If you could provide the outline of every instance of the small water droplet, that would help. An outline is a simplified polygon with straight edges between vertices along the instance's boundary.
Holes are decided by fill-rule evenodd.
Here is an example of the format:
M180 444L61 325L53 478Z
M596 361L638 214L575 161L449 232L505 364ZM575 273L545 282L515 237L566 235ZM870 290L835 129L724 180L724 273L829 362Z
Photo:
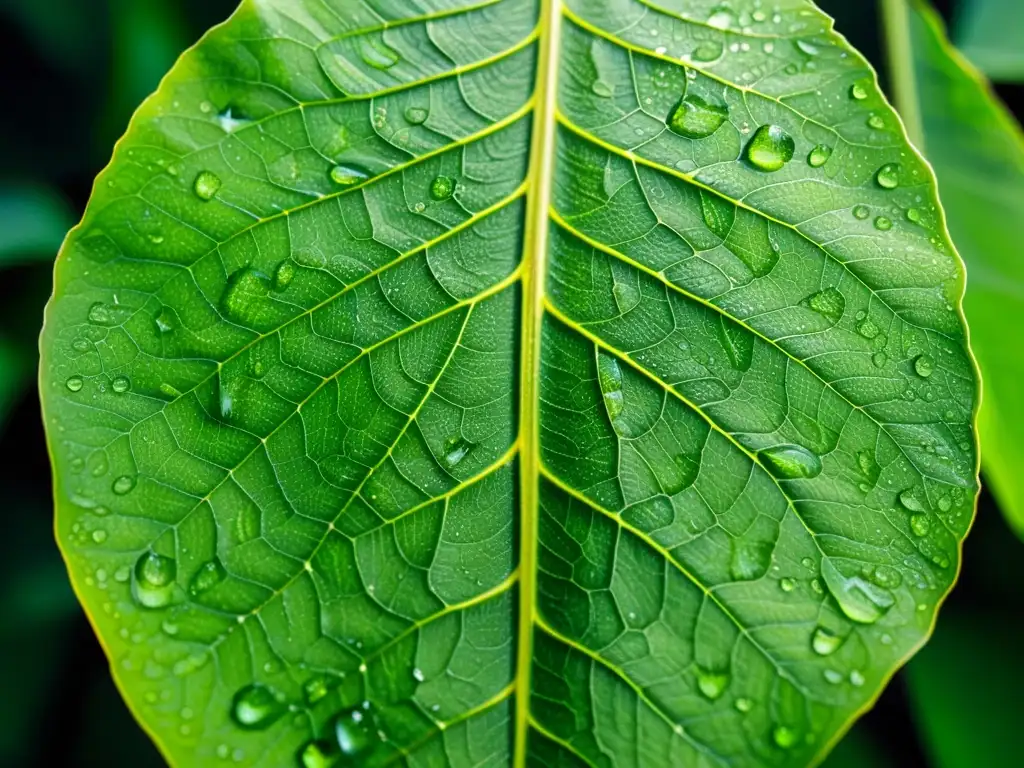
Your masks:
M134 489L136 482L135 476L123 475L115 479L112 485L112 492L118 495L125 495Z
M222 307L229 318L243 324L255 324L261 316L265 300L270 290L270 279L264 274L253 268L245 267L236 271L229 279L221 301Z
M295 267L292 261L286 259L279 264L275 272L274 279L274 289L277 291L283 291L290 285L295 275Z
M855 218L859 220L865 220L870 215L870 211L868 207L863 205L858 205L853 208L852 212Z
M876 173L875 178L878 185L884 189L890 190L896 188L899 184L900 166L896 163L889 163L882 166Z
M332 768L338 764L338 756L333 745L327 742L314 740L309 742L300 750L299 759L302 768Z
M603 353L598 355L598 378L607 412L610 420L614 426L622 415L624 408L624 402L622 373L617 359Z
M474 446L473 444L460 435L455 435L446 439L443 449L443 460L445 465L450 469L454 468L464 459Z
M864 685L865 679L862 673L857 670L852 670L849 675L849 680L851 684L856 687L860 687Z
M102 529L97 529L92 532L92 538L95 543L101 544L106 541L107 537L107 532Z
M841 683L843 679L842 673L834 669L827 669L823 671L823 676L828 683L835 685Z
M875 130L880 130L884 128L885 124L884 120L881 116L877 115L870 115L867 121L867 125L871 128Z
M725 50L722 42L718 40L707 40L698 44L692 54L692 60L699 62L711 62L720 58Z
M795 580L789 577L783 577L780 581L780 587L783 591L787 593L792 592L795 588L796 584Z
M367 35L360 38L361 42L361 58L368 66L380 70L386 70L398 63L400 57L398 52L385 42L382 35Z
M807 161L810 166L816 168L823 166L828 160L833 152L832 148L826 145L819 144L812 149L807 158Z
M883 231L887 231L891 229L894 223L888 218L884 216L878 216L874 221L874 225L877 230Z
M912 488L902 491L899 495L899 501L904 508L912 512L923 513L927 511L925 504L921 500L916 490Z
M134 570L133 595L142 606L149 608L159 608L167 606L173 597L174 582L176 575L176 564L174 559L149 551L139 557Z
M914 362L914 367L917 374L923 378L927 378L931 376L934 371L934 360L929 354L922 354L917 356Z
M819 626L812 635L812 648L816 654L823 656L829 655L836 651L842 643L842 638Z
M221 583L226 577L226 572L223 566L216 557L200 566L192 579L189 587L189 591L192 596L198 596Z
M880 351L875 353L872 357L872 361L876 368L880 368L884 367L888 360L888 355L884 352Z
M712 701L718 699L723 693L727 687L729 682L729 674L722 672L712 672L707 670L697 669L697 679L698 689L704 697Z
M342 186L352 186L361 182L368 178L368 174L361 169L346 165L339 165L333 167L330 172L330 177L333 182Z
M725 121L728 115L727 107L711 103L697 95L688 95L681 100L672 113L668 121L669 128L676 133L690 139L698 139L707 137L715 133Z
M729 29L734 22L734 16L731 10L725 4L714 7L707 20L707 25L716 29L725 30Z
M373 719L370 713L360 708L354 708L340 714L335 721L335 733L338 746L342 754L348 757L361 757L372 751L379 739L374 728Z
M420 107L411 106L405 109L404 114L405 120L412 125L421 125L426 121L429 115L429 109Z
M780 127L775 125L762 125L755 132L748 143L745 150L746 158L751 165L757 169L766 172L775 172L781 169L792 159L795 149L795 143L792 137Z
M865 318L858 323L857 328L857 332L863 337L870 340L876 338L880 332L879 327L869 318Z
M794 729L783 725L774 727L772 735L776 745L783 749L790 749L798 742L798 735Z
M126 392L130 389L130 381L128 377L124 376L119 376L114 378L111 384L112 389L116 393L122 394Z
M867 98L868 94L868 88L865 83L859 82L851 86L850 91L850 96L855 100L863 100Z
M234 696L231 711L232 718L242 728L246 730L262 730L268 727L279 718L286 711L286 707L280 702L275 694L269 687L259 683L255 683L241 688Z
M221 188L222 182L220 178L214 173L210 171L201 171L195 178L193 185L193 191L198 198L203 201L209 201L213 199Z
M614 92L612 87L608 82L598 79L592 83L591 89L594 94L602 98L608 98L612 97Z
M834 324L841 319L845 311L845 296L833 286L813 294L801 301L801 306L804 306L821 315Z
M923 537L927 535L931 526L931 521L927 514L913 514L910 519L910 527L913 534L918 537Z
M70 392L78 392L84 387L84 379L80 376L72 376L66 380L65 385Z
M306 681L303 687L303 696L307 705L312 706L326 697L332 689L336 687L338 682L336 678L324 674L320 674L313 677Z
M748 713L752 708L752 701L747 698L738 698L735 702L734 707L735 705L736 710L742 713Z
M907 220L913 223L919 223L922 217L920 211L916 208L909 208L906 212L906 216Z
M434 200L441 201L449 199L453 195L455 187L454 180L450 177L443 175L438 175L432 182L430 188L430 195Z
M759 451L758 456L772 475L784 479L807 479L815 477L821 473L822 465L820 457L802 446L791 444L784 444Z

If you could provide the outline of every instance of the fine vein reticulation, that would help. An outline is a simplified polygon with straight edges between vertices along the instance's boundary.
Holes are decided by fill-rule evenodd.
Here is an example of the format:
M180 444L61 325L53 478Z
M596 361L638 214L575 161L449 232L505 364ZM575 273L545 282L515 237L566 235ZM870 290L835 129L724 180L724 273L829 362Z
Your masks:
M42 341L41 392L54 467L58 541L129 706L172 764L186 766L805 766L819 759L929 634L939 604L952 585L977 494L975 437L976 377L960 312L963 270L946 234L932 176L878 90L872 71L811 4L800 0L250 0L181 59L136 116L59 258Z

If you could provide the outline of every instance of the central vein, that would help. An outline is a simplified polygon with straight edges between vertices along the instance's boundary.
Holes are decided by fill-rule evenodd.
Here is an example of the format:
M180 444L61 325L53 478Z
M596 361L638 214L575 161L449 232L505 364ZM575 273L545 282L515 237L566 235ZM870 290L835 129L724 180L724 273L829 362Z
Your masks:
M543 0L540 21L540 49L535 96L535 105L529 176L529 192L524 248L520 389L520 479L521 577L517 661L514 765L518 768L526 766L534 627L536 610L540 461L539 409L540 342L549 229L548 212L550 206L555 140L558 57L561 15L560 0Z

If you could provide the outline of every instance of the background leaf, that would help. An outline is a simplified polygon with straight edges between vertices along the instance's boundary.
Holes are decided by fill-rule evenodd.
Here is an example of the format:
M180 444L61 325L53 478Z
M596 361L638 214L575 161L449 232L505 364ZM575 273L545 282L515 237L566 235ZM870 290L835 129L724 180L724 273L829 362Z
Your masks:
M53 259L72 220L67 204L52 190L34 186L0 187L0 269L23 259L42 259L48 261Z
M926 151L938 177L952 237L971 272L964 306L970 317L972 344L986 384L979 424L982 442L984 468L989 484L1018 533L1024 534L1024 489L1020 469L1024 462L1024 447L1019 439L1024 422L1024 403L1020 396L1020 382L1024 380L1024 347L1018 335L1006 330L1019 317L1024 317L1024 261L1020 256L1020 222L1024 216L1024 138L1019 125L992 93L982 77L947 42L939 19L923 4L917 4L912 19L913 52Z
M1021 44L1021 29L1024 24L1024 7L1016 0L963 0L957 19L957 45L971 61L989 77L996 81L1013 82L1024 82L1024 48Z
M604 408L610 422L610 427L618 436L611 435L613 440L622 441L624 437L621 430L629 426L628 421L624 424L616 424L616 419L622 419L635 418L636 411L634 411L635 405L633 398L636 393L643 391L643 386L630 383L632 374L628 371L624 375L621 365L617 373L605 362L601 362L606 358L599 356L595 362L595 377L590 381L599 383L601 388L597 393L597 398L596 402L598 408ZM733 329L726 323L720 321L721 332L716 330L717 339L711 342L720 355L719 360L728 359L731 366L735 368L742 369L743 367L752 365L752 362L746 361L749 357L748 347L743 346L749 342L749 338ZM785 693L780 694L772 693L771 695L778 708L775 712L771 713L771 717L776 721L772 730L771 736L777 744L790 738L789 734L797 729L793 727L793 723L801 719L794 709L790 709L786 702L792 702L791 694ZM800 306L805 310L809 310L820 314L831 321L831 318L837 314L842 318L844 311L837 308L837 301L834 293L828 293L825 287L819 285L818 289L801 297L795 297L800 300L794 303L794 306ZM691 208L691 212L696 213L701 217L707 221L700 226L704 226L716 234L716 229L720 227L719 216L728 216L727 209L723 209L721 205L716 204L714 197L710 198L711 202L706 203L702 196L700 196L699 204ZM777 471L792 471L793 467L802 464L797 460L805 458L799 453L792 450L787 450L786 452L766 454L762 459L766 464L770 462L773 468ZM707 693L708 690L712 690L716 687L724 684L718 679L722 676L715 674L709 674L705 671L701 672L698 664L698 668L694 675L693 681L696 687L701 691L701 695L714 699L715 696ZM850 573L840 571L838 575L836 571L827 567L824 579L832 589L836 589L845 590L847 585L852 584L854 579ZM443 452L442 457L450 457L459 456L458 463L465 459L473 449L470 449L457 440L451 443L446 439L440 444L443 448ZM611 291L611 296L616 302L629 301L631 300L630 286L628 282L623 284L621 289L620 287L621 281L617 279L621 276L614 273L612 268L612 278L614 284ZM758 559L762 557L761 551L758 547L748 548L743 547L738 549L740 555L738 558L738 567L742 570L749 563L757 564ZM725 250L731 252L742 261L744 255L748 258L757 251L743 250L742 246L734 241L725 244ZM929 369L923 364L919 367L916 363L919 355L911 355L910 363L912 367L908 372L912 375L915 373L923 378L929 378L931 377L921 375L920 370L929 370L929 374L935 374L934 369ZM237 392L228 386L229 393L228 402L229 406L228 410L232 418L239 413L236 409L239 405L238 401ZM773 753L773 759L782 760L790 760L797 761L801 760L800 750L805 748L797 748L786 755L785 751L782 753ZM798 47L802 54L811 57L818 55L822 52L820 48L815 49L815 44L804 41L806 45ZM245 300L241 305L233 302L229 302L230 306L240 307L248 311L252 306L250 300L253 294L245 290L242 295ZM210 403L214 412L220 410L222 419L225 415L223 414L225 402L222 391L220 396L214 401ZM216 197L220 190L219 185L216 189L212 188L216 185L207 176L201 185L203 190L208 190L213 189L210 197ZM242 284L244 288L254 287L259 288L259 279L243 281L240 277L236 285ZM804 440L808 436L806 432L809 428L806 422L802 422L794 425ZM757 717L752 717L748 722L753 722L763 738L765 735L765 729L760 728L761 722ZM929 554L934 557L938 557L937 565L941 568L942 556L941 550L937 550L933 547ZM616 600L634 599L620 590L612 593ZM183 723L179 725L180 736L187 736L190 731L186 732L184 730L191 727L187 723ZM809 716L810 730L813 731L818 727L815 721L816 716ZM919 497L908 496L903 498L906 504L910 505L915 504L921 504L920 500L915 502L905 500L912 500ZM805 637L802 649L802 654L808 655L808 641ZM544 745L543 749L549 751L554 750L549 742L539 741ZM622 386L623 390L616 396L615 384L625 382ZM878 218L889 218L880 213L879 216L872 220L869 225L879 223ZM626 407L626 416L617 411L624 402ZM909 518L900 518L901 524L905 526L909 525ZM574 302L569 302L573 310L578 310L581 306ZM710 358L706 361L700 365L707 367L714 363ZM380 48L376 48L370 54L371 57L381 53ZM605 351L615 358L614 352L617 350L613 347ZM878 231L889 231L891 227L883 226L879 226ZM802 500L802 503L806 502L809 507L813 508L813 500ZM599 336L604 329L593 330L592 333ZM779 590L784 593L788 591L784 588L779 581ZM754 157L765 158L772 154L774 150L766 155L758 155ZM900 353L905 354L909 352L908 348L904 346ZM633 354L628 354L623 357L617 358L625 361L625 357L633 358ZM588 744L584 744L577 749L589 749ZM66 381L61 378L57 383L61 385L65 385ZM844 592L844 599L849 601L850 595ZM602 735L608 735L611 731L601 730ZM852 681L851 688L857 688L858 684ZM700 676L701 674L709 679L701 681ZM252 278L257 275L246 274L246 278ZM811 72L814 68L809 66L806 72ZM553 618L553 621L561 621L561 617ZM732 556L734 563L737 559L734 552ZM817 664L812 657L811 664L813 666ZM569 300L563 295L560 299L564 301ZM698 707L707 707L703 703L699 703ZM800 135L801 144L806 138ZM738 249L741 254L735 254L734 249ZM887 488L888 492L892 494L893 488ZM877 234L872 234L871 238L878 238ZM794 55L787 50L786 49L786 55ZM863 114L861 117L865 117L865 121L870 118ZM224 178L219 178L220 183L223 184ZM808 48L814 49L814 52L808 52ZM824 44L820 40L815 42L818 44ZM697 563L704 567L707 563ZM780 726L789 730L779 730ZM111 387L116 389L112 380ZM769 133L767 137L771 138L773 134ZM609 425L605 423L604 428L607 429ZM926 563L923 567L927 569L929 567ZM759 342L755 345L760 350ZM724 698L721 703L728 703ZM196 180L201 177L197 173ZM817 685L821 685L819 677ZM853 671L860 673L858 668ZM821 60L812 58L815 62ZM639 368L643 366L634 366L634 368ZM874 130L879 130L869 125ZM123 514L119 509L118 514ZM869 91L867 95L873 95ZM897 232L901 227L897 226ZM641 358L641 362L647 361ZM923 388L922 395L926 391ZM864 471L862 465L860 471ZM115 487L111 485L111 491ZM566 531L567 535L572 531ZM855 577L859 580L863 577ZM856 691L852 694L856 697ZM697 352L703 351L698 348ZM132 387L133 392L137 390ZM124 394L126 390L119 393ZM864 533L866 529L859 532ZM914 369L921 369L916 372ZM246 413L241 415L249 416ZM813 582L810 587L813 589ZM851 674L851 681L854 679ZM637 361L633 359L635 365ZM637 401L642 403L642 399ZM874 474L872 470L869 474ZM863 588L858 587L858 589L867 589ZM881 644L885 645L884 640ZM412 677L416 678L415 673ZM740 706L739 710L744 709ZM738 129L742 126L736 126ZM433 180L436 181L436 175ZM161 325L158 321L158 327ZM580 510L571 510L577 512ZM736 715L730 715L732 718ZM754 133L755 136L760 134ZM616 405L615 402L621 403ZM750 155L750 151L746 154ZM644 285L642 281L640 285ZM797 421L797 417L793 418ZM542 749L540 745L538 749ZM135 386L138 386L137 381ZM655 359L654 362L659 361Z

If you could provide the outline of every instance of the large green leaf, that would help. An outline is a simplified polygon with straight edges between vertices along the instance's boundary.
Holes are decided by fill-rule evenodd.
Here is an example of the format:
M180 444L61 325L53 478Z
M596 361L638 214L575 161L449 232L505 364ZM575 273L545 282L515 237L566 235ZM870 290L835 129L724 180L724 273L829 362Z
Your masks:
M1024 536L1024 487L1020 475L1024 452L1019 436L1024 425L1024 404L1020 396L1020 383L1024 378L1024 345L1016 334L1006 332L1007 324L1024 315L1024 262L1020 258L1019 223L1024 215L1024 136L1019 125L996 98L982 76L948 43L939 18L925 4L916 4L910 19L907 56L911 56L916 79L901 97L904 110L919 114L928 156L937 174L954 240L971 269L965 307L971 322L972 340L986 387L979 423L987 481L1012 525Z
M328 765L340 758L362 765L804 765L820 757L930 632L938 604L953 582L976 494L973 369L959 312L963 273L945 233L932 178L877 89L871 70L812 5L608 0L423 3L269 0L249 2L187 54L139 113L61 254L43 338L42 393L56 476L57 530L76 587L111 655L113 670L134 712L176 764Z

